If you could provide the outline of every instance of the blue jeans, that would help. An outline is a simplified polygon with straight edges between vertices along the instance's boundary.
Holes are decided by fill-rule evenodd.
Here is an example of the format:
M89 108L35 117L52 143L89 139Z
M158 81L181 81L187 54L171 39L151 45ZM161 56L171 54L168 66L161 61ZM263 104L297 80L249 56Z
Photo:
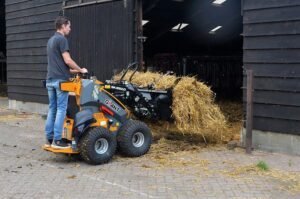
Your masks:
M49 103L49 107L46 124L45 127L46 138L48 139L61 140L62 136L63 127L65 116L66 118L66 113L68 102L68 92L61 91L59 85L60 81L61 82L65 80L52 79L46 81L46 86L48 91Z

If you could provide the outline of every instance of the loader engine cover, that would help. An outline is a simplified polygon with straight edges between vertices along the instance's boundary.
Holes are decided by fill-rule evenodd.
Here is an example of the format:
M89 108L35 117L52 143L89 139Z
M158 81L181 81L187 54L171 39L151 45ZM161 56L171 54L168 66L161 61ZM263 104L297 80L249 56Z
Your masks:
M96 112L99 111L99 108L105 113L109 116L114 116L112 117L122 123L127 120L127 113L118 103L118 102L113 99L107 94L104 92L100 92L100 87L97 83L96 85L93 80L86 79L82 79L82 91L80 99L80 106L84 108L84 109L89 108L95 111L92 112Z

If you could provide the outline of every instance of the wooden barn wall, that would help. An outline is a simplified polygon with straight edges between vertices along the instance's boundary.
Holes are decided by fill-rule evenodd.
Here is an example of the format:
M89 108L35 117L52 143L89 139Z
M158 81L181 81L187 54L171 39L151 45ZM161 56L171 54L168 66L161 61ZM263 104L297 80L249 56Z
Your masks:
M7 80L6 75L6 44L5 21L5 6L4 1L0 1L0 84L6 84ZM4 92L2 91L0 91L0 92Z
M47 67L46 47L48 39L54 34L54 19L62 13L63 0L5 0L6 13L7 55L7 69L8 93L9 99L14 99L20 101L44 103L48 103L47 93L41 84L41 80L45 79ZM133 61L136 54L135 50L134 35L133 27L135 26L134 15L134 0L123 1L119 0L77 7L65 10L65 15L71 18L72 22L72 32L69 38L72 58L83 67L87 68L97 76L101 80L110 79L114 71L119 70L129 63ZM67 1L66 6L74 5L80 1Z
M290 0L273 0L269 1L253 0L243 0L243 33L244 37L243 52L244 52L243 59L245 69L253 69L254 73L254 129L266 131L280 132L300 135L300 119L299 115L300 111L300 1ZM244 103L246 101L246 89L244 89ZM246 87L246 82L244 78L244 88Z
M5 9L5 5L1 0L0 5L0 52L5 53L6 46L5 37ZM0 58L1 60L1 55Z
M5 0L6 16L6 28L7 40L6 44L7 50L7 73L8 95L9 99L14 99L19 101L23 101L43 103L47 103L48 101L46 89L42 87L41 80L45 79L47 67L46 48L47 42L49 38L54 32L54 20L60 13L62 5L62 0Z

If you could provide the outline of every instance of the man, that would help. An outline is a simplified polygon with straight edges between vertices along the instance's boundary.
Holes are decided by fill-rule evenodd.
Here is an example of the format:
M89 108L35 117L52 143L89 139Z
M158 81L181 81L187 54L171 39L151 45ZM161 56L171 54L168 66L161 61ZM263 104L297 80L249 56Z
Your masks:
M71 147L62 140L62 134L64 119L66 115L66 111L68 102L68 92L61 91L59 86L60 82L68 80L70 77L70 72L74 72L87 73L87 69L79 67L72 59L69 52L69 48L68 41L65 36L69 35L71 29L71 25L70 21L65 17L59 16L55 21L56 31L54 35L50 38L47 44L47 55L48 61L46 86L48 91L49 103L49 109L46 123L45 128L45 132L47 141L46 146L52 146L50 147L61 149Z

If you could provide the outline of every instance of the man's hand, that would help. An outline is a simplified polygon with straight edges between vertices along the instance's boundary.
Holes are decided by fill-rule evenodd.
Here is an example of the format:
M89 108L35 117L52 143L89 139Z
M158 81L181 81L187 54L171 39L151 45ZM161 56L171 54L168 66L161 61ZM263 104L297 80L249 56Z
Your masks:
M85 68L81 68L80 71L80 73L88 73L88 70Z
M80 70L70 69L70 71L72 74L81 73L88 73L88 70L85 68L81 68Z

